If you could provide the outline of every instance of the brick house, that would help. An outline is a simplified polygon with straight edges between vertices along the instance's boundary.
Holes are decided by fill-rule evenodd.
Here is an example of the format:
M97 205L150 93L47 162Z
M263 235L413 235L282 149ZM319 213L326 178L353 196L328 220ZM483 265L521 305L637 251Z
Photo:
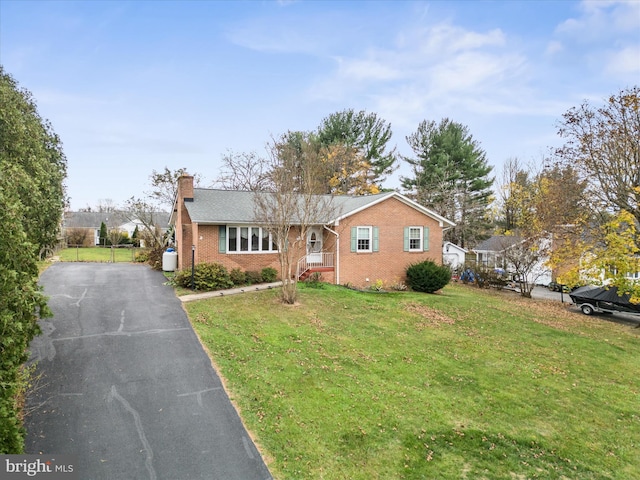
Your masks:
M366 196L337 196L333 199L340 213L323 224L313 226L307 233L306 251L300 251L297 274L300 279L315 271L321 272L323 280L332 283L366 287L382 280L386 286L406 280L405 271L409 264L429 259L441 264L443 258L442 245L443 229L455 224L394 191ZM277 248L268 231L255 221L253 192L194 188L192 176L182 176L179 181L170 224L175 226L175 241L178 254L178 269L191 268L192 255L196 264L203 262L217 262L229 269L239 268L246 271L258 271L266 267L272 267L279 271Z

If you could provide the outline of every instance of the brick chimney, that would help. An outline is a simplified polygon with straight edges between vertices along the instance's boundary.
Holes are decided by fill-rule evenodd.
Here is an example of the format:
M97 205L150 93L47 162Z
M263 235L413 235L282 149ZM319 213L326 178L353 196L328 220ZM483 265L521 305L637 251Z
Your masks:
M191 265L191 247L194 239L193 234L193 227L185 202L193 202L194 198L194 176L183 175L178 178L176 207L177 209L177 219L175 228L176 248L178 255L178 269L181 270Z
M192 201L194 193L194 177L189 175L183 175L178 178L178 200L184 199L186 201Z

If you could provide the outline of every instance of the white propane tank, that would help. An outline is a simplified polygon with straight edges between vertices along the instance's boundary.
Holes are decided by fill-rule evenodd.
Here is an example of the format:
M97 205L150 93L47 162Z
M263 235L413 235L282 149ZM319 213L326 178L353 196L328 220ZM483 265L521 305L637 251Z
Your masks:
M178 254L171 247L170 249L163 253L162 262L162 271L173 271L177 270L178 260Z

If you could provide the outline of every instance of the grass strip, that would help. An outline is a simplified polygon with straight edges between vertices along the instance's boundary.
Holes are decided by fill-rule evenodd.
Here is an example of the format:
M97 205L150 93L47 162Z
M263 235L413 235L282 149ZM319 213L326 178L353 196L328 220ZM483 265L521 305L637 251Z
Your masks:
M125 248L95 247L71 247L60 250L57 255L62 262L113 262L122 263L135 261L135 252L141 250L138 248Z

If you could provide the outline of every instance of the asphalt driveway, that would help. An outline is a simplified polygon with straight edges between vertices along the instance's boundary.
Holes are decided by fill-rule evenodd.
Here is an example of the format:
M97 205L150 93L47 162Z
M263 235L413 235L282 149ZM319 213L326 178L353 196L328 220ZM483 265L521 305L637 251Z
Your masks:
M58 263L46 270L40 279L55 317L42 321L43 334L32 342L32 359L38 361L37 373L41 375L37 388L28 398L26 453L75 454L79 460L76 470L80 479L148 479L267 480L271 476L225 392L219 379L190 325L179 301L161 274L141 265L120 264Z

